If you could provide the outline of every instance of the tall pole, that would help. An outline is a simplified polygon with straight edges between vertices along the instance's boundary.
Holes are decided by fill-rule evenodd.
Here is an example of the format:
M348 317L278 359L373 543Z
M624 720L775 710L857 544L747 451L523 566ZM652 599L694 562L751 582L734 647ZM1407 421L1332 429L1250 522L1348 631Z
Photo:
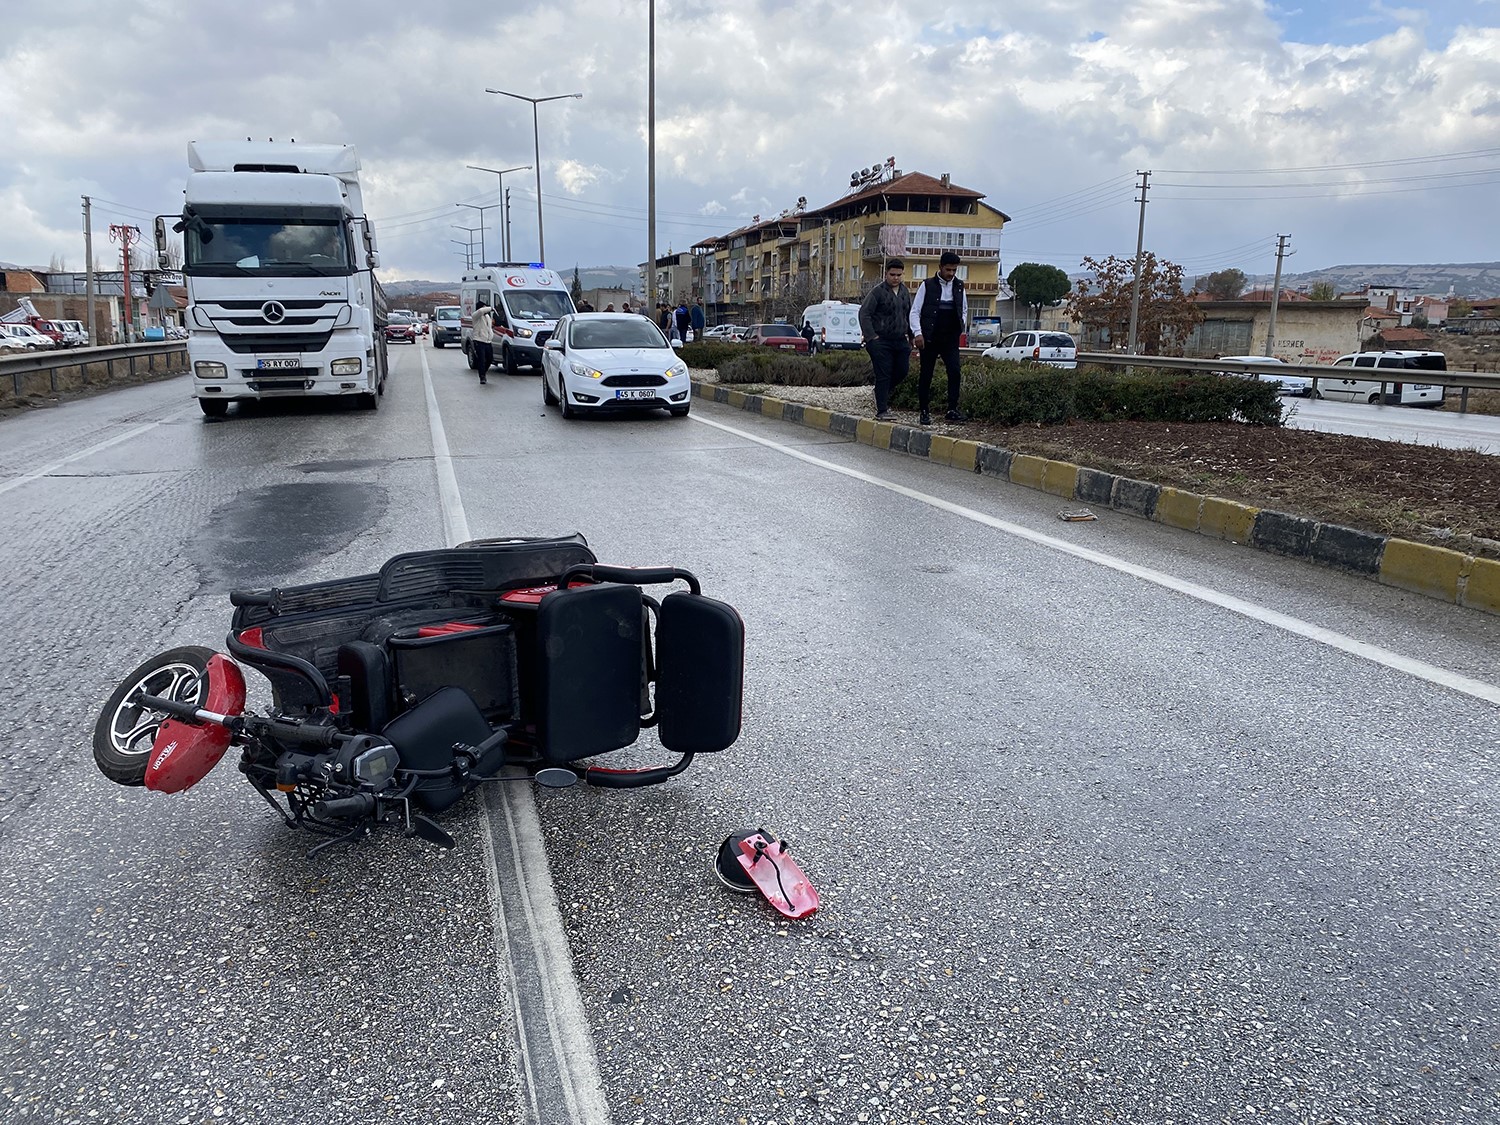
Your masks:
M504 188L503 176L508 173L521 170L530 170L533 166L516 166L503 169L497 169L485 166L466 165L471 169L497 174L497 204L491 206L501 209L501 257L503 261L511 262L509 190Z
M1137 171L1141 177L1139 202L1140 210L1136 256L1129 328L1128 352L1136 355L1142 266L1145 210L1150 171Z
M653 311L656 304L655 264L656 260L655 163L655 0L648 0L648 249L646 277L646 308Z
M539 261L545 265L545 254L539 148L539 131L537 109L539 103L565 99L581 99L583 95L578 93L535 98L506 91L486 88L486 92L511 97L531 103L533 108L534 160L537 202L539 253Z
M823 288L823 297L825 302L831 299L831 219L825 218L821 235L822 243L819 250L823 260L824 283Z
M86 304L89 335L88 339L91 346L97 346L98 342L95 307L95 278L92 248L91 209L91 198L87 195L83 195L83 215L85 239L86 273Z
M457 206L470 208L479 211L480 224L479 228L458 228L467 230L478 229L480 236L480 264L482 265L486 256L485 245L484 220L484 212L491 209L496 209L499 205L477 205L466 203L456 203Z
M1276 339L1276 325L1283 260L1287 253L1286 246L1291 236L1278 234L1277 241L1276 264L1271 301L1268 332L1265 353L1268 357L1273 356Z
M118 239L122 245L123 277L123 318L126 343L134 343L133 295L131 288L130 265L130 248L140 237L140 229L135 226L120 224L110 224L111 241Z

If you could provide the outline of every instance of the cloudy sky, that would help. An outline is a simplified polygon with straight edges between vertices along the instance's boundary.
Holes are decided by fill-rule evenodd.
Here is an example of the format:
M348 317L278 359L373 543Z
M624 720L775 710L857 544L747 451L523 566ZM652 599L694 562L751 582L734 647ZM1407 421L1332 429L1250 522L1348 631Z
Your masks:
M844 195L851 171L894 157L901 170L950 175L1012 217L1001 242L1005 268L1035 260L1075 271L1081 257L1135 252L1137 172L1151 170L1145 245L1195 275L1226 267L1269 273L1277 234L1291 235L1290 272L1350 263L1474 262L1500 260L1500 0L1431 0L1419 8L1366 0L966 0L657 0L657 247L660 254L793 206L800 195L817 207ZM465 168L532 163L531 106L483 90L584 96L540 106L542 183L549 264L556 268L643 262L647 247L647 0L424 0L258 0L254 3L65 0L7 22L0 48L0 118L8 122L0 167L0 260L45 267L56 257L82 269L81 195L94 196L96 229L179 209L188 140L256 137L357 145L388 278L456 278L477 211L455 205L495 203L496 177ZM511 173L513 257L531 260L537 248L533 179ZM483 211L492 259L499 212Z

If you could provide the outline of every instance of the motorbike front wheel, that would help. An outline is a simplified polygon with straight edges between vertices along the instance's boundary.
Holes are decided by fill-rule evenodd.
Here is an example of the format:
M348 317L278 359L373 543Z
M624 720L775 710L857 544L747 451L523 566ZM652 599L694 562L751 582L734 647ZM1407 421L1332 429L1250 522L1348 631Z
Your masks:
M103 707L96 723L93 739L93 752L96 765L107 778L121 785L140 786L144 784L156 733L166 716L145 709L135 702L143 693L188 703L200 703L207 691L208 683L205 673L214 650L200 646L183 646L156 655L131 672L113 692Z

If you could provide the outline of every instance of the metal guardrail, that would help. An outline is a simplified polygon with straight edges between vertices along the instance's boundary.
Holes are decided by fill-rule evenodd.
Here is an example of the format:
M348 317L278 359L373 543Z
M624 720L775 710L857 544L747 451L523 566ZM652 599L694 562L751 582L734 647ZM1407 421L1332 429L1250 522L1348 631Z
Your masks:
M1427 371L1413 369L1403 378L1391 379L1392 369L1336 367L1311 364L1275 364L1232 362L1222 359L1201 359L1108 352L1077 352L1078 364L1107 366L1140 367L1210 373L1232 371L1248 374L1295 375L1312 378L1315 393L1319 379L1353 379L1382 385L1382 397L1397 383L1421 382L1428 385L1461 390L1459 413L1467 412L1468 391L1472 389L1500 390L1500 375L1466 370ZM981 356L985 348L970 347L961 350L966 354Z
M144 375L181 373L187 370L185 341L169 341L158 343L89 347L31 353L0 358L0 403L30 393L53 393L79 386L103 385Z

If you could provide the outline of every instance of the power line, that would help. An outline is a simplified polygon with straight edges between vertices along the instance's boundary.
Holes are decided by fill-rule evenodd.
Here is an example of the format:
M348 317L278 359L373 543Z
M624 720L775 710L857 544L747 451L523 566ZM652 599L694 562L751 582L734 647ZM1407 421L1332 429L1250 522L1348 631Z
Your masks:
M1434 163L1457 159L1477 159L1500 156L1500 148L1490 148L1418 157L1396 158L1385 160L1365 161L1334 165L1326 164L1311 166L1275 168L1214 170L1188 169L1162 169L1160 174L1185 175L1250 175L1307 172L1322 172L1366 168L1389 167L1427 163Z

